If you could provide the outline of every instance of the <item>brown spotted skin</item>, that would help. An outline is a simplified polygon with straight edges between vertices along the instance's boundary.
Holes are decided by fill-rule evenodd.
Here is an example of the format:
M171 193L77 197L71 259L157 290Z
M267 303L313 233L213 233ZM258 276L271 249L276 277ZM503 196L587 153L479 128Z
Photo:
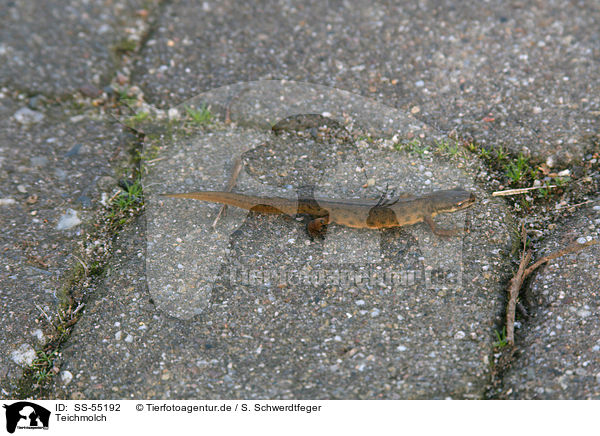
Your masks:
M457 233L456 229L441 229L436 226L433 217L441 213L449 213L464 209L472 205L476 200L474 194L459 188L449 190L440 190L418 197L402 197L392 201L362 200L353 199L345 200L316 198L308 200L292 200L280 197L265 197L218 191L203 191L174 194L162 194L167 197L193 199L230 205L257 212L271 214L284 214L291 215L302 214L310 216L312 220L306 227L311 236L322 234L328 224L332 223L353 228L365 228L376 229L405 226L425 222L435 234L442 236L450 236Z

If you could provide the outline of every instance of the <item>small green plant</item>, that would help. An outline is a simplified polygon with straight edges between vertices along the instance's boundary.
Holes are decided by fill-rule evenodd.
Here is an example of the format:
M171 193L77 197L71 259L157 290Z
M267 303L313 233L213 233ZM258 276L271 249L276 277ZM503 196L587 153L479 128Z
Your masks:
M570 181L571 180L570 177L566 176L567 177L556 177L552 178L552 182L557 186L559 187L563 187L567 185Z
M160 152L160 148L157 144L152 144L152 145L145 147L145 148L143 152L139 151L137 153L139 159L145 161L149 161L155 159L159 156Z
M509 161L505 166L506 176L515 184L519 182L528 177L533 177L534 173L528 162L528 158L521 153L517 157L514 161Z
M500 333L498 330L495 330L495 335L496 333L497 340L493 345L498 348L502 348L508 345L508 343L506 337L506 329L505 325Z
M506 167L506 175L513 183L517 183L521 178L522 177L522 173L519 168L517 168L511 161Z
M54 360L57 356L56 351L53 351L49 354L43 351L38 351L37 354L38 357L34 360L32 366L34 373L34 378L39 385L45 382L54 374L52 370L54 364Z
M478 153L479 157L486 160L490 160L491 158L491 150L484 147L481 147L481 148Z
M436 140L435 143L437 150L440 154L452 157L456 156L460 150L458 142L454 140L450 139L446 139L439 141Z
M135 51L137 45L135 41L128 39L124 38L115 44L114 49L115 50L117 54L124 54L126 53Z
M458 142L454 141L452 141L452 143L448 145L448 154L452 157L456 156L459 153L460 149Z
M136 98L130 95L130 91L129 87L125 86L123 87L117 88L115 89L117 93L117 99L119 103L122 103L128 106L132 105L136 102Z
M126 125L129 127L134 127L138 124L141 123L149 117L149 113L147 112L142 111L137 113L126 121Z
M463 141L463 144L467 150L473 153L478 152L478 148L474 141Z
M397 151L401 151L405 150L409 153L413 153L423 157L424 155L429 153L429 146L418 139L417 138L405 143L399 143L394 146Z
M371 144L374 142L374 138L369 135L362 135L357 137L357 141L364 141Z
M523 197L522 196L519 203L521 208L526 211L530 209L532 205L530 201L527 198Z
M209 123L213 119L213 115L207 105L203 104L200 109L196 109L191 107L187 107L185 108L187 115L191 118L193 122L199 125L204 125Z
M566 176L567 177L562 177L556 176L558 177L552 177L551 179L544 182L544 186L538 189L538 197L546 199L550 197L553 192L553 188L550 187L552 184L554 188L562 188L567 185L571 181L570 177Z
M104 269L101 263L97 261L95 261L91 263L89 269L89 274L92 275L100 275L103 271Z
M141 181L138 177L133 183L127 183L125 182L120 185L123 190L113 201L114 206L120 211L125 211L129 209L136 203L141 202L143 191Z
M548 198L550 195L550 188L545 187L541 187L543 188L538 189L538 197L541 198Z
M502 148L504 147L498 147L495 149L496 155L496 159L497 157L498 162L501 162L508 159L508 153Z
M41 368L36 371L36 372L34 376L36 383L41 384L49 380L52 375L51 371L47 368Z

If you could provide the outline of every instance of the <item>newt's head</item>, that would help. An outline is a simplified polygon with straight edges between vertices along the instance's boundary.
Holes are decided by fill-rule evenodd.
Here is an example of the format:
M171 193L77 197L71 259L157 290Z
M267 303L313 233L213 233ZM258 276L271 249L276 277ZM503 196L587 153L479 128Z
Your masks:
M455 188L450 190L442 190L434 192L430 195L431 202L435 213L445 213L457 211L471 206L476 200L476 198L474 194L461 188Z

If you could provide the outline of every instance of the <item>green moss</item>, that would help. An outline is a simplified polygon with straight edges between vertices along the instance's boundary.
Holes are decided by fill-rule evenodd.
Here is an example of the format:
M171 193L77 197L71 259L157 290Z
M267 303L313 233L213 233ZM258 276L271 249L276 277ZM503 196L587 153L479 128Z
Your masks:
M186 112L189 118L193 122L198 125L205 125L210 123L214 117L207 105L204 104L198 109L191 107L185 107Z
M136 114L125 121L125 125L135 130L135 128L139 126L141 124L149 119L150 114L147 112L142 111L137 113Z
M394 148L398 151L402 151L406 152L410 154L415 154L422 157L430 152L430 146L426 143L415 137L413 140L401 142L395 145Z
M125 38L123 38L114 45L113 48L114 52L118 55L122 55L131 52L135 51L137 47L137 43L135 41Z
M454 157L458 155L461 149L459 144L456 140L448 138L443 138L445 139L435 141L436 153L441 155L450 157Z

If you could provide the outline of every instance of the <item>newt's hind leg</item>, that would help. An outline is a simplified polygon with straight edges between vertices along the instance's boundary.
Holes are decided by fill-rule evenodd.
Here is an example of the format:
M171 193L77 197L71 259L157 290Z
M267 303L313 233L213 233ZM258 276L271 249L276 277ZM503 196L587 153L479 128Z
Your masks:
M316 238L323 240L325 237L327 229L327 225L329 222L329 217L320 217L311 220L307 222L306 229L312 241Z

